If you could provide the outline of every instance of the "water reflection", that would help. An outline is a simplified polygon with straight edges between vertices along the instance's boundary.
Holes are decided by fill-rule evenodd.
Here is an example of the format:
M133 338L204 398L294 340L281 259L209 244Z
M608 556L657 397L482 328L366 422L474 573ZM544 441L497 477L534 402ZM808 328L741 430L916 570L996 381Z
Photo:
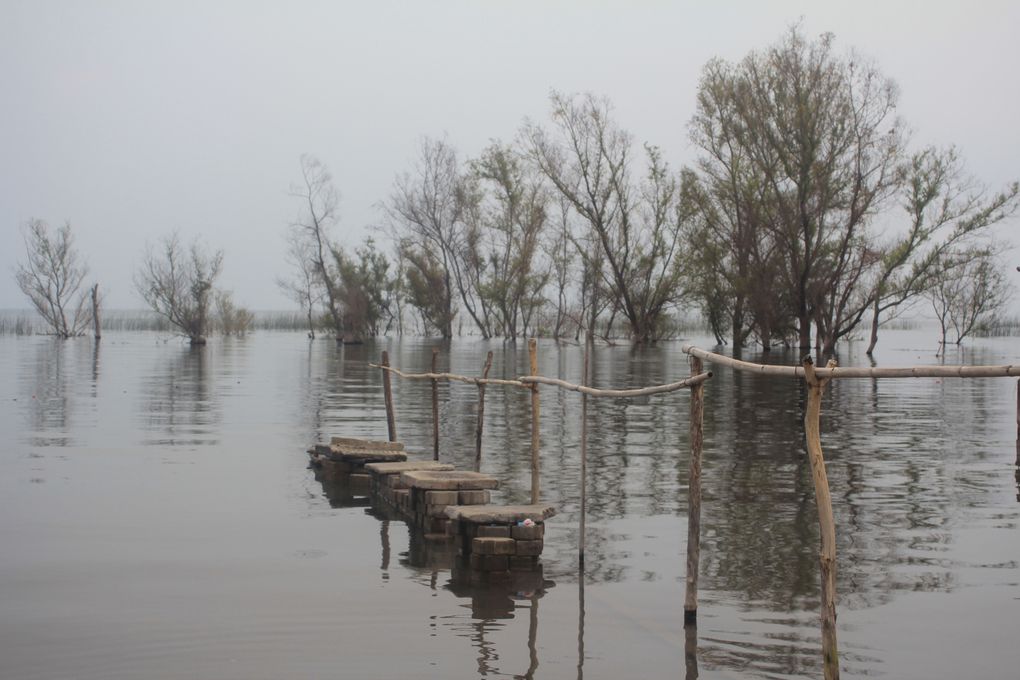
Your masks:
M20 398L27 407L30 425L29 444L41 447L67 447L75 443L74 432L95 415L99 380L100 344L82 339L65 340L47 337L38 339L32 350L32 359L19 367L22 372Z
M138 404L144 430L150 434L142 443L151 446L197 446L218 444L222 414L222 407L210 375L211 348L207 346L193 346L189 345L160 358L160 362L154 370L143 378L140 390L143 396Z

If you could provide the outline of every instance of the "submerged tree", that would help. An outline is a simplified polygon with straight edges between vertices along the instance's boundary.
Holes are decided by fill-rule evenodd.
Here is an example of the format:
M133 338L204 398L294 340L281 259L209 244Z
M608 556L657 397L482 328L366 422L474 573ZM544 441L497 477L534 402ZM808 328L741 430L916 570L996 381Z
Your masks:
M604 282L612 297L610 308L623 314L629 324L631 337L637 342L653 341L659 337L667 308L678 300L682 278L680 231L689 215L681 180L670 169L655 146L645 145L647 163L644 180L636 183L631 176L632 137L613 122L609 101L590 94L571 98L554 92L552 99L555 131L551 133L533 124L525 125L524 136L533 160L555 188L586 223L592 238L601 245L600 256L605 266L595 272Z
M418 158L412 172L397 176L392 194L383 207L389 222L389 229L407 265L406 282L409 289L407 300L416 307L428 325L446 338L453 337L453 320L456 315L455 295L459 298L484 336L487 330L477 300L472 298L465 280L464 246L465 230L464 214L466 207L463 182L455 150L447 141L424 138L421 143Z
M367 239L364 245L356 249L353 258L339 248L334 248L333 253L338 279L336 287L339 300L344 312L344 342L361 341L368 337L376 336L388 329L395 316L393 310L394 282L389 275L389 263L385 255L377 250L372 239Z
M33 219L25 226L24 237L27 260L17 265L15 276L19 287L46 323L52 333L62 338L83 335L97 313L99 305L98 286L90 290L81 287L87 274L87 268L74 246L70 226L66 224L51 235L48 225L43 220Z
M994 253L1000 248L994 247L984 248L968 248L939 255L933 284L927 293L941 328L940 352L945 348L948 330L952 328L955 336L954 343L959 346L965 338L991 321L1009 301L1012 295L1012 290L1005 273L1005 268Z
M210 308L214 298L214 284L222 269L223 255L222 249L210 253L196 239L187 247L182 245L176 232L161 241L155 251L151 248L144 254L142 265L135 277L135 284L139 293L149 306L189 338L191 345L206 344L206 336L210 329Z
M331 231L338 220L339 197L328 169L315 157L303 154L300 159L302 176L302 182L291 187L291 194L302 202L302 211L297 220L291 224L290 250L300 272L294 282L302 294L301 305L310 311L314 298L324 301L331 328L339 342L343 337L343 317L333 262L332 252L336 246L331 239ZM313 289L321 290L321 295L313 295Z

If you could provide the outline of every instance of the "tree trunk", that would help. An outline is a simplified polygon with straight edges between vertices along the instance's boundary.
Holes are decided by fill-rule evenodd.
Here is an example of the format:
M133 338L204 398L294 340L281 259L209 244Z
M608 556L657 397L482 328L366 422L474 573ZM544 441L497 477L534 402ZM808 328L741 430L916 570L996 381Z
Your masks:
M876 300L873 306L873 313L870 340L866 353L869 357L872 355L878 339L879 311L879 302Z

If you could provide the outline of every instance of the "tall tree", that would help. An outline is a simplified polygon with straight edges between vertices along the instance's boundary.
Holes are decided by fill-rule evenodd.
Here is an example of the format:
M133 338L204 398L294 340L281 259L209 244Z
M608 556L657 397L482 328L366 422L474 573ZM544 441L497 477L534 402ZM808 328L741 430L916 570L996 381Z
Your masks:
M477 296L482 301L485 317L494 317L492 329L497 334L514 340L526 330L536 310L543 301L541 292L549 277L548 272L539 267L541 239L547 220L548 195L539 176L533 174L532 167L509 146L496 142L491 145L469 164L476 199L469 215L471 237L467 241L464 261L478 261Z
M794 26L779 43L761 52L752 52L736 66L712 61L703 74L695 127L704 131L703 117L720 128L726 144L737 150L728 157L744 164L766 209L762 212L784 260L783 272L792 296L800 348L810 348L812 323L817 324L819 338L827 351L856 327L871 304L868 294L862 291L877 260L868 231L871 219L898 187L898 166L902 145L902 124L896 116L897 88L871 65L854 54L845 57L835 54L831 34L809 42ZM722 91L726 106L715 109L705 103L717 98L711 91Z
M469 297L469 289L464 283L464 270L460 258L464 251L465 227L463 217L466 204L462 179L455 149L446 141L424 138L421 143L413 172L401 174L395 181L393 192L383 207L389 221L389 228L409 267L406 275L412 291L408 299L443 337L453 337L453 320L456 314L455 296L459 295L467 311L485 335L485 327L476 302ZM440 286L432 290L416 289L421 285Z
M644 182L635 182L631 176L632 138L614 123L608 100L589 94L571 98L554 92L552 96L554 132L549 132L534 124L525 125L524 135L534 161L558 192L568 199L574 209L587 223L592 235L601 244L605 267L600 273L613 296L614 309L619 309L628 321L632 338L637 342L653 341L659 336L666 309L678 299L682 273L679 234L684 221L689 217L680 181L664 161L657 147L645 145L647 164Z
M53 334L65 339L84 334L98 309L98 291L95 304L90 306L89 290L82 286L88 270L74 246L70 225L66 224L51 235L48 225L43 220L31 219L26 226L23 235L26 251L26 261L17 265L15 276L19 287L45 322Z
M306 154L301 156L300 161L302 178L300 183L292 185L290 193L301 201L302 207L298 219L291 224L291 237L292 249L297 251L299 257L309 258L310 266L317 286L321 290L333 333L338 341L343 341L343 313L340 304L338 286L333 266L332 250L335 246L331 233L339 219L338 212L339 196L328 168L315 157ZM307 263L302 263L299 267L305 267Z

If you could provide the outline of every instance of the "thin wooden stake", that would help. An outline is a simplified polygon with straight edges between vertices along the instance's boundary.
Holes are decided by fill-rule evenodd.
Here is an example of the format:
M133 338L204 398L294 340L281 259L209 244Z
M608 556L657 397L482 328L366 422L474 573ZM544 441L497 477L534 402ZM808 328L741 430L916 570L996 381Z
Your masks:
M838 680L840 671L838 656L836 622L836 548L834 515L832 509L831 497L820 440L820 410L822 395L828 380L817 377L810 355L803 359L804 375L808 390L808 398L804 421L807 449L813 477L819 521L821 542L820 558L821 592L821 624L823 655L824 680ZM831 359L826 368L834 368L836 364Z
M383 351L381 360L383 384L389 441L396 442L397 438L391 381L389 366L388 351Z
M686 583L684 610L684 627L693 627L697 625L698 594L698 583L700 558L701 485L703 442L704 383L699 383L691 387L690 420L690 440L691 454L689 468L688 521ZM690 368L692 375L700 374L703 370L701 358L691 355L690 360Z
M1020 469L1020 380L1018 380L1017 385L1017 423L1016 466Z
M433 436L433 461L439 461L439 417L438 394L438 379L431 379L432 395ZM432 354L431 369L432 373L436 373L439 348L432 348Z
M476 439L474 471L479 473L481 465L482 445L486 384L482 381L478 386L479 399L478 406L476 432ZM489 350L483 369L483 380L487 379L493 360L493 353Z
M539 451L540 404L539 393L539 387L537 383L531 385L532 426L531 437L531 471L532 475L531 486L531 504L538 504L540 500L540 474ZM529 351L529 364L531 376L538 375L537 342L536 338L531 338L528 345Z
M588 394L581 392L581 434L580 451L581 463L580 486L580 515L579 538L579 563L582 569L581 577L583 581L583 568L585 560L586 538L586 493L587 449L587 426ZM587 386L590 379L590 360L591 338L590 333L586 333L585 346L583 357L582 385Z
M101 335L100 304L98 288L99 290L99 285L97 282L91 289L90 293L94 328L94 336L95 340L101 340Z

